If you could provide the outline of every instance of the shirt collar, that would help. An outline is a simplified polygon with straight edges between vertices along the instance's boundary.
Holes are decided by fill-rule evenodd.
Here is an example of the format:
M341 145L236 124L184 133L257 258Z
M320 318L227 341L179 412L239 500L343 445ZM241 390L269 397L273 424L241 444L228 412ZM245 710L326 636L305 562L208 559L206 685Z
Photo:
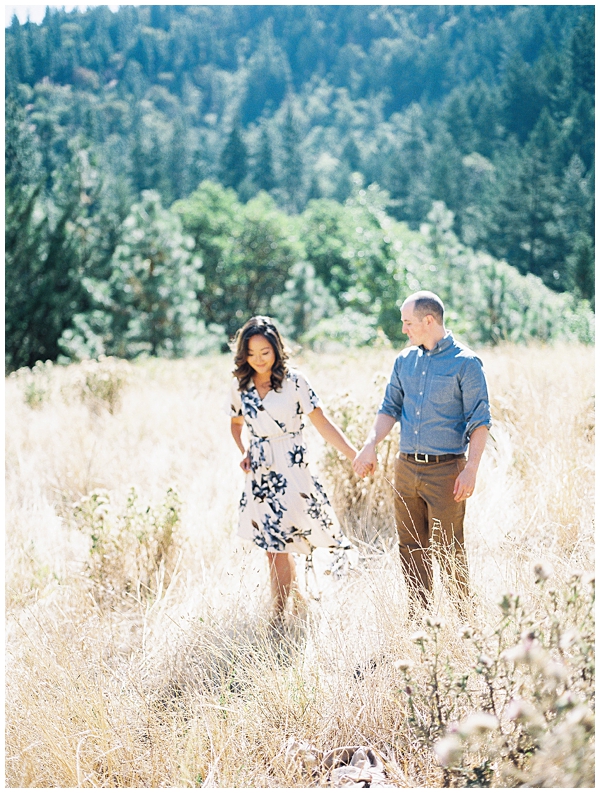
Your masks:
M449 348L453 343L453 336L451 331L446 331L445 336L439 341L436 344L431 350L427 350L424 346L420 345L420 349L425 353L428 353L432 355L442 352Z

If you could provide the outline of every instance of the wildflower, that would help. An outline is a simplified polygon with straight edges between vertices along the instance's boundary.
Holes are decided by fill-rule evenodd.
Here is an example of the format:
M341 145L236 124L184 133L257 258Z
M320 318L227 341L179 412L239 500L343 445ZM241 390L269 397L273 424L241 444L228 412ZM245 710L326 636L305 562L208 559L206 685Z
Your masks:
M434 750L441 765L447 767L455 765L460 762L464 749L461 740L457 734L449 734L435 743Z
M505 650L500 654L500 658L510 663L518 664L525 661L527 657L527 653L526 649L522 643L521 643Z
M553 682L558 683L562 682L568 677L567 671L564 665L558 662L550 661L545 665L544 670L545 677L551 679Z
M459 733L462 737L467 738L472 736L483 735L498 728L499 724L498 719L490 713L482 712L476 712L471 714L459 724Z
M575 628L569 628L569 630L565 631L560 638L558 644L561 650L568 650L571 645L578 641L579 637L579 631Z
M534 630L530 629L525 629L521 634L521 639L525 646L529 647L534 642L536 635Z
M536 583L541 583L545 581L552 575L553 571L552 567L546 562L541 561L534 564L533 569L534 574Z
M521 724L526 732L533 736L541 734L544 730L546 726L544 718L531 703L521 699L512 699L506 710L506 716L509 720L517 722Z
M575 725L579 724L584 727L586 731L590 731L594 729L594 713L585 705L579 705L568 713L565 720L570 725Z
M478 659L478 663L480 666L488 669L492 667L493 663L493 659L491 657L484 654L481 654Z
M466 639L471 639L473 636L473 629L468 625L464 625L459 628L458 634L459 638Z
M571 691L567 690L557 699L556 703L556 707L558 711L568 710L574 708L579 702L577 696Z
M442 619L437 617L433 617L427 616L425 619L425 625L438 630L442 628L444 624Z
M424 644L429 638L426 632L422 631L417 631L410 636L410 640L416 643Z
M406 659L399 659L392 663L395 668L405 672L409 671L414 665L413 661Z

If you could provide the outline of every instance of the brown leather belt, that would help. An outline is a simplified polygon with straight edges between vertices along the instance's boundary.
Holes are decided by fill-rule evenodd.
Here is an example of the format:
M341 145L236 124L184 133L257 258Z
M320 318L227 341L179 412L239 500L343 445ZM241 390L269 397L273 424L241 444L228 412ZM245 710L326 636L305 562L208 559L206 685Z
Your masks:
M446 462L451 460L465 458L465 454L447 454L437 455L426 453L413 453L415 454L400 453L401 457L412 462L416 462L421 464Z

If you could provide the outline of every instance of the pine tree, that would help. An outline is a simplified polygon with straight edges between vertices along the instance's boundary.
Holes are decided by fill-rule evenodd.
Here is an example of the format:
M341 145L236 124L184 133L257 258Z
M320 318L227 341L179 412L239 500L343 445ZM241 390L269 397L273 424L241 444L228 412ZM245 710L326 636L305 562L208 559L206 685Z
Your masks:
M296 120L292 108L291 102L288 102L282 132L282 147L283 151L281 164L282 176L281 182L285 192L288 208L293 212L298 211L300 204L303 179L303 163L300 148L301 139Z
M272 191L276 185L273 166L273 155L271 143L268 131L263 125L260 137L258 150L256 154L253 172L253 180L256 186L259 190Z
M226 187L231 187L237 190L242 182L248 174L248 152L241 133L237 120L234 124L226 144L222 151L219 164L220 168L219 174L221 183Z
M569 258L569 262L576 291L579 296L584 299L589 300L593 310L594 306L595 282L595 262L594 245L590 236L584 232L579 232L576 238L573 253Z
M587 15L583 15L573 33L570 44L573 79L575 90L580 89L594 96L595 87L595 35L593 19Z

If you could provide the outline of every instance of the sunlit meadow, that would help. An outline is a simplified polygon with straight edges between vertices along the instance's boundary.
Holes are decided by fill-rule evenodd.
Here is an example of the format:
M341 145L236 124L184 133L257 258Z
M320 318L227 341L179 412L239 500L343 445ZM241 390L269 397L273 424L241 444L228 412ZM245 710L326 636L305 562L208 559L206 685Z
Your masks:
M308 613L290 617L282 632L269 629L267 572L263 552L236 539L236 511L242 484L239 454L230 437L227 410L231 360L225 356L182 361L150 360L133 365L113 360L22 370L6 380L6 591L7 616L6 781L9 787L286 787L339 786L349 781L324 762L325 753L340 747L368 747L381 764L380 783L398 787L594 787L593 524L594 457L593 350L583 346L503 347L481 351L490 386L494 427L467 514L466 537L476 606L466 625L437 581L433 611L409 621L393 527L390 479L397 433L380 447L381 467L373 479L357 482L346 463L307 428L312 464L323 472L343 524L359 550L357 565L343 576L327 575L328 552L316 552L314 573L299 563L300 584L308 599ZM396 353L384 347L328 354L299 353L295 358L330 412L358 444L368 429Z

